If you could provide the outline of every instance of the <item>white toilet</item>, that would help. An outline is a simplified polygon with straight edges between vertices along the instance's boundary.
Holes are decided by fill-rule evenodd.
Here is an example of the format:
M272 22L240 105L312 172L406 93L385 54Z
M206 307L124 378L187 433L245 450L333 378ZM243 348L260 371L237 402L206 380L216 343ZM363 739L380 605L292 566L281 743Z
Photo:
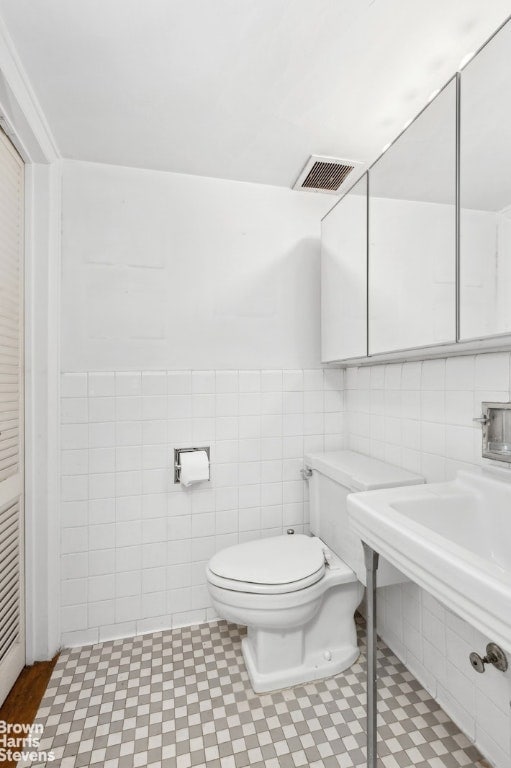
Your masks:
M254 692L263 692L283 688L337 674L349 667L359 656L354 615L362 597L365 571L361 541L349 531L346 498L350 492L423 483L423 478L401 469L350 450L308 455L304 464L313 471L310 477L310 508L312 536L286 535L252 541L224 549L212 557L207 568L208 586L213 605L220 617L248 627L247 635L242 642L242 651ZM378 572L378 585L388 585L406 580L404 576L383 561Z

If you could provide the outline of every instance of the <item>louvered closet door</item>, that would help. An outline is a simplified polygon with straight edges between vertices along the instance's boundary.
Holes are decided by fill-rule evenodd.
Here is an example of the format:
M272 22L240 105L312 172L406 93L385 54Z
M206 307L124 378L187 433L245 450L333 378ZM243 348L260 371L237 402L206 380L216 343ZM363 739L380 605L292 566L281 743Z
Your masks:
M23 162L6 136L0 131L0 703L2 703L25 663L24 610L23 480L23 303L22 299L23 231L23 214L24 202L23 183L24 171Z

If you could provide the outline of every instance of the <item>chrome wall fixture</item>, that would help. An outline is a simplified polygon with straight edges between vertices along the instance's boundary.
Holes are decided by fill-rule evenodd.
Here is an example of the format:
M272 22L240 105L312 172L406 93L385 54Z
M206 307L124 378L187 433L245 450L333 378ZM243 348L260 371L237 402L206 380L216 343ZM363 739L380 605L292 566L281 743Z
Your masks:
M505 652L495 643L488 643L486 647L486 655L483 657L476 652L472 652L469 657L471 665L475 671L481 674L485 672L485 668L487 664L491 664L500 671L506 672L508 668L508 662Z
M482 412L480 417L473 418L473 421L479 423L482 429L482 457L503 462L511 463L511 402L502 403L500 402L482 402L481 407Z
M200 451L205 451L207 455L208 459L208 464L210 464L210 446L206 447L198 447L178 448L174 448L174 484L178 484L180 482L181 464L180 458L183 453L186 453Z

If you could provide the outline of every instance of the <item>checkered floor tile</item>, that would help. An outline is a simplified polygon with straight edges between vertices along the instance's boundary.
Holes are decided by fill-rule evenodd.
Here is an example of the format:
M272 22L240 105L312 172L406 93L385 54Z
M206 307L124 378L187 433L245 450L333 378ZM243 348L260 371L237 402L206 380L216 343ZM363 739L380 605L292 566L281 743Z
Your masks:
M128 768L165 766L171 768L298 768L349 768L365 766L365 668L363 623L359 621L361 657L346 673L330 679L264 695L256 695L250 687L240 648L243 630L224 621L63 651L57 664L35 721L45 726L40 749L55 752L55 762L22 763L34 766ZM481 766L479 753L386 646L379 643L379 752L381 768L453 768Z

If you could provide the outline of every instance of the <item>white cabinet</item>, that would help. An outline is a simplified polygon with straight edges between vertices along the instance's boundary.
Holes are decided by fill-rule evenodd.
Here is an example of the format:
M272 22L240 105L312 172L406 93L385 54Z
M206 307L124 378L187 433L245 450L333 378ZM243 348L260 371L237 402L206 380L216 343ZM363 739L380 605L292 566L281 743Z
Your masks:
M322 362L329 362L367 356L367 176L365 174L323 219L321 239L321 273L322 349Z
M322 362L363 362L436 357L448 354L511 348L511 147L509 126L511 119L511 20L498 31L468 64L438 94L370 167L367 173L324 218L322 227Z
M322 359L324 363L376 358L431 354L456 342L456 126L457 82L454 78L445 87L327 215L322 221Z

